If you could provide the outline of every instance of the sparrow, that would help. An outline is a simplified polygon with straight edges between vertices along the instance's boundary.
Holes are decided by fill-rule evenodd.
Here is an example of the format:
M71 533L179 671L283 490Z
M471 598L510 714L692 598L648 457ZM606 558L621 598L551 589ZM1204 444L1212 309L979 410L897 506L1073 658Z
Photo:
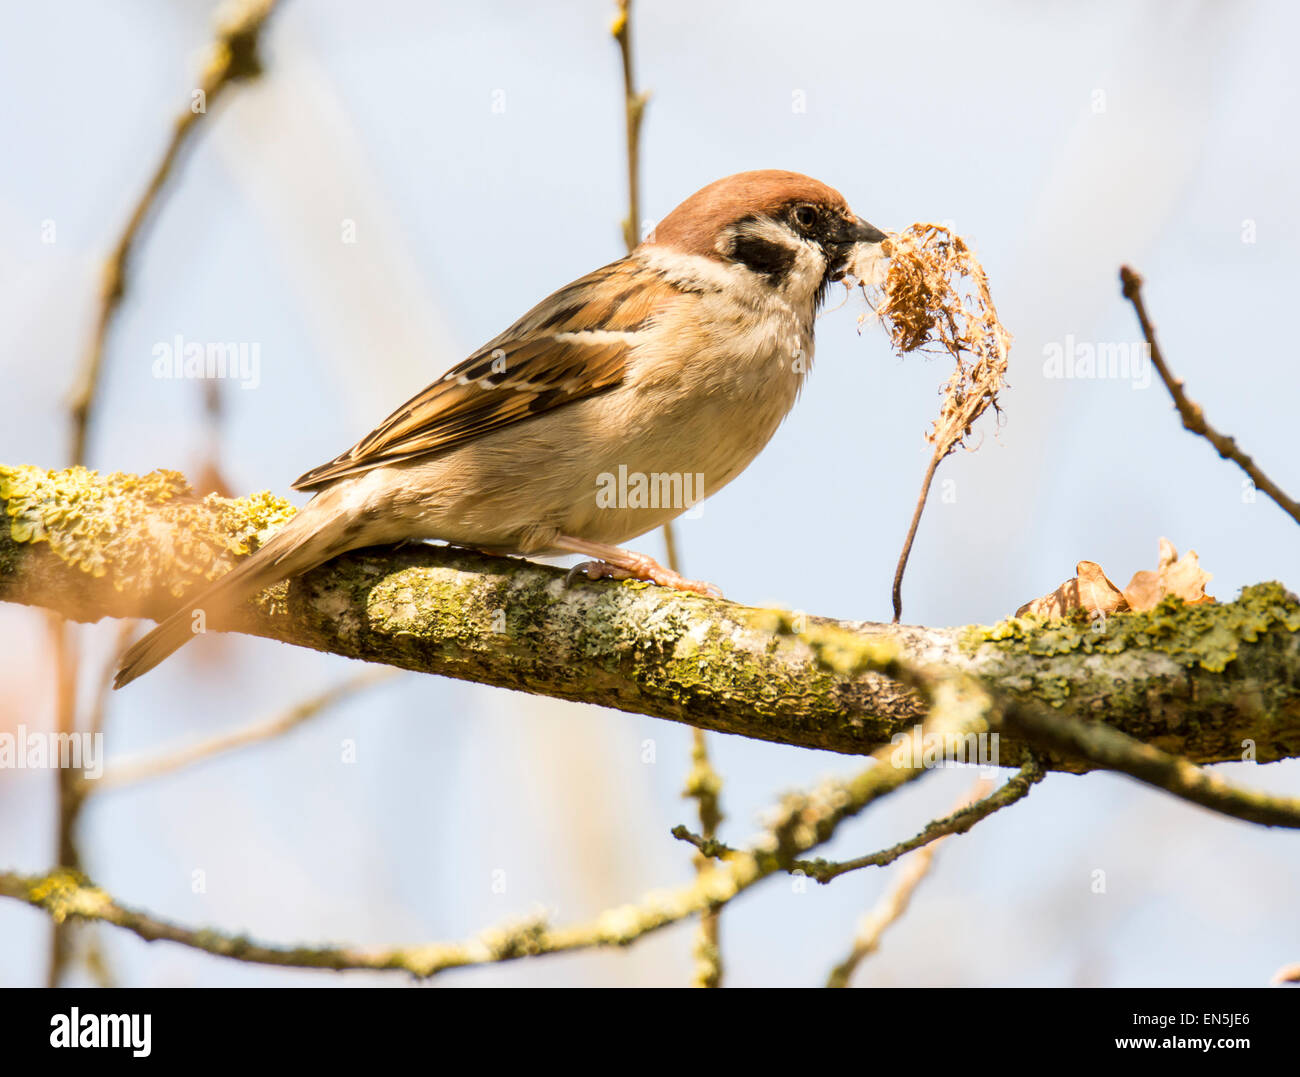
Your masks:
M721 595L711 584L689 580L621 544L663 524L734 479L768 442L794 403L811 365L815 316L833 283L880 261L884 233L854 215L840 193L815 179L785 170L742 171L707 185L674 208L630 254L558 289L498 336L414 396L346 452L301 476L292 486L315 496L257 551L183 605L127 651L114 681L118 689L154 667L190 639L195 610L231 609L284 578L297 576L349 550L431 538L485 552L525 555L576 554L592 559L573 571L591 578L634 578L702 594Z

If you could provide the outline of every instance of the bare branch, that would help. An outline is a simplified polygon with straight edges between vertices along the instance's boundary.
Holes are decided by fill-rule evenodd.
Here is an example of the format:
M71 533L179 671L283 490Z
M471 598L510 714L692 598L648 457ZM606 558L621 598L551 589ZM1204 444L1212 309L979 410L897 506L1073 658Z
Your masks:
M908 860L895 884L863 919L849 956L830 972L826 986L830 988L846 988L861 961L875 953L886 930L903 916L917 887L928 873L938 848L950 834L942 834ZM981 780L961 803L984 797L988 790L989 782Z
M623 223L623 235L626 247L629 252L639 244L641 227L639 177L640 151L640 129L650 94L636 90L631 19L631 0L619 0L619 11L611 29L620 49L623 74L626 132L628 194L628 216Z
M1222 434L1209 425L1200 406L1189 399L1184 391L1182 382L1173 375L1164 358L1156 339L1155 330L1147 313L1141 291L1144 279L1130 267L1122 266L1120 272L1123 294L1133 305L1150 351L1151 360L1171 397L1186 429L1207 439L1221 456L1234 462L1244 470L1256 487L1264 492L1299 524L1300 505L1283 491L1237 446L1234 438Z
M1006 714L1002 725L1047 750L1088 762L1097 767L1114 770L1220 814L1268 826L1300 828L1300 798L1289 798L1236 787L1181 758L1142 742L1100 722L1088 722L1033 706L1016 706Z
M104 266L95 328L70 400L73 422L72 464L84 464L92 409L98 386L109 327L125 294L130 258L161 193L194 133L201 129L201 119L232 82L261 74L259 38L267 20L275 10L279 0L244 0L230 9L228 17L218 25L216 39L211 47L197 89L204 96L191 101L177 114L168 144L129 217L125 227Z
M0 871L0 894L45 910L59 924L71 919L107 922L127 930L148 941L167 940L215 955L265 965L299 968L401 970L423 979L450 968L487 964L546 954L628 944L663 927L722 906L770 876L784 870L794 858L828 841L841 823L863 811L869 804L927 773L920 744L926 733L958 736L983 729L992 704L986 695L938 691L932 716L909 736L914 743L906 765L895 765L889 748L879 750L865 769L846 781L828 781L810 792L785 796L764 836L750 849L712 865L686 886L651 894L638 903L610 909L589 923L553 928L538 917L486 931L469 941L371 950L354 947L287 947L262 944L209 929L186 928L122 904L78 874L58 869L41 878Z
M81 779L85 795L107 792L162 776L206 760L223 753L282 736L339 703L368 687L392 678L398 671L386 668L364 670L342 682L292 705L281 713L265 721L193 744L137 759L129 759L109 764L98 780Z
M629 254L640 243L640 130L650 94L636 89L632 37L632 0L619 0L619 11L611 29L620 50L626 123L626 164L628 183L628 214L623 223L623 237ZM722 815L717 801L722 779L710 764L706 734L697 728L692 737L692 769L687 781L686 795L697 798L702 830L711 837ZM702 914L694 951L696 967L693 985L714 988L721 986L722 963L719 939L719 915L717 910L708 910ZM669 519L662 526L667 565L675 574L682 572L673 522ZM697 870L704 870L704 862L697 857Z
M846 873L873 866L886 866L906 854L948 835L966 833L979 821L1027 796L1033 785L1043 778L1044 772L1037 760L1030 760L996 792L963 807L949 815L931 822L916 835L881 851L850 860L836 862L819 859L794 861L789 870L825 884ZM735 851L709 836L694 834L681 825L672 829L673 836L695 846L703 857L718 858Z
M720 805L722 778L713 765L709 753L706 733L694 728L692 742L692 766L688 775L683 795L696 800L703 838L707 840L713 839L724 817ZM699 929L693 951L696 963L692 986L711 988L721 987L723 971L720 943L719 910L709 910L702 914ZM701 855L695 858L696 874L702 874L708 870L708 858Z
M224 9L202 75L197 97L177 116L167 147L133 209L102 273L98 308L91 339L69 399L71 422L71 463L78 466L86 462L90 425L100 380L109 329L125 294L129 260L191 133L198 129L198 120L232 81L256 76L262 70L258 50L261 31L279 0L243 0ZM53 634L57 675L57 729L69 734L75 726L77 709L76 690L80 657L75 638L61 625ZM76 833L83 793L71 772L59 771L58 834L59 862L75 870L81 865ZM70 941L57 926L52 941L49 983L58 984L70 952ZM92 732L102 723L107 689L104 685L93 702L91 720Z

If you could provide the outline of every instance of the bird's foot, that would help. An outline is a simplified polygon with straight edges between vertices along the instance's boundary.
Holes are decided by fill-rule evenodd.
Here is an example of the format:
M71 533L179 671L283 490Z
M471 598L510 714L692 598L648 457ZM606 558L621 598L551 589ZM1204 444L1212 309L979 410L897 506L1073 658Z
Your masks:
M575 540L571 543L582 547L572 552L595 553L602 559L578 563L566 576L566 586L570 586L579 578L594 580L641 580L713 598L723 598L721 590L711 583L689 579L661 565L648 556L612 547L607 547Z
M596 581L601 580L625 580L638 578L633 572L603 561L584 561L572 567L565 576L565 587L571 586L580 578Z

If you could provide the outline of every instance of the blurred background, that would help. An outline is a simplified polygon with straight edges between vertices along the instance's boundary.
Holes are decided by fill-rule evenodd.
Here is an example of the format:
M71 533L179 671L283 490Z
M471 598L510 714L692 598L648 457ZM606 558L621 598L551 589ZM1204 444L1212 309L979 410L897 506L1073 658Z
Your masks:
M1142 340L1116 280L1121 262L1138 267L1167 358L1194 398L1293 496L1300 488L1294 442L1297 347L1271 320L1295 302L1300 219L1296 210L1299 7L1288 3L659 3L635 9L638 82L653 94L643 126L643 216L651 223L704 183L744 168L806 171L840 189L860 216L885 229L943 220L976 244L1013 343L1003 425L943 465L906 576L905 621L942 626L995 621L1097 560L1120 585L1155 561L1160 536L1198 552L1220 600L1261 579L1300 584L1295 524L1180 424L1158 380L1045 377L1051 349ZM285 0L262 42L267 72L217 103L148 230L110 337L88 461L101 470L216 469L233 491L275 490L352 443L396 405L561 284L620 255L626 188L622 78L610 0L553 3ZM665 722L407 673L360 693L282 738L90 799L79 831L87 873L122 901L164 917L279 942L398 943L456 939L541 908L567 923L693 877L690 853L668 830L697 820L682 794L691 730ZM1259 985L1300 954L1300 835L1229 821L1113 775L1051 776L1022 802L945 844L907 914L855 978L860 985ZM6 391L0 462L65 465L67 394L92 329L100 267L163 149L212 37L213 5L196 0L6 4L0 47L0 362ZM717 582L732 600L856 619L889 620L892 571L917 492L944 364L893 355L879 329L857 330L858 298L820 318L816 368L794 413L752 468L677 527L685 573ZM355 674L348 661L253 638L208 636L107 704L109 761L237 729ZM823 888L776 877L724 910L722 935L728 985L816 985L847 951L858 918L889 885L896 867L852 873ZM690 979L692 922L619 950L445 973L438 985L676 985ZM711 734L730 843L745 842L779 792L856 768L851 759ZM260 969L105 929L97 932L114 979L127 985L401 985L405 978ZM52 726L54 670L44 614L6 605L0 608L0 730ZM48 772L0 771L0 866L37 873L54 864L55 784ZM226 381L213 457L201 383L153 377L154 345L183 339L256 343L261 362L256 386ZM857 856L909 836L973 784L972 769L936 773L842 828L823 856ZM0 901L0 985L44 983L50 922L42 912ZM1300 762L1216 767L1226 777L1296 795ZM117 635L107 623L82 628L88 693Z

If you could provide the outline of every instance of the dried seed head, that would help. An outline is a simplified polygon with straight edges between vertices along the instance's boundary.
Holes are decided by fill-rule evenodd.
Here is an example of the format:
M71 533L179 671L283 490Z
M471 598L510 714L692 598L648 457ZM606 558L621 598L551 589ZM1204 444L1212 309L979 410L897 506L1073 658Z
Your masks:
M918 350L948 355L957 367L946 384L939 418L927 436L945 456L970 433L973 422L991 405L998 411L998 394L1003 387L1011 338L1000 322L990 295L986 273L965 241L942 225L919 222L885 240L881 248L891 261L883 286L864 289L875 316L883 320L894 348L903 354Z

